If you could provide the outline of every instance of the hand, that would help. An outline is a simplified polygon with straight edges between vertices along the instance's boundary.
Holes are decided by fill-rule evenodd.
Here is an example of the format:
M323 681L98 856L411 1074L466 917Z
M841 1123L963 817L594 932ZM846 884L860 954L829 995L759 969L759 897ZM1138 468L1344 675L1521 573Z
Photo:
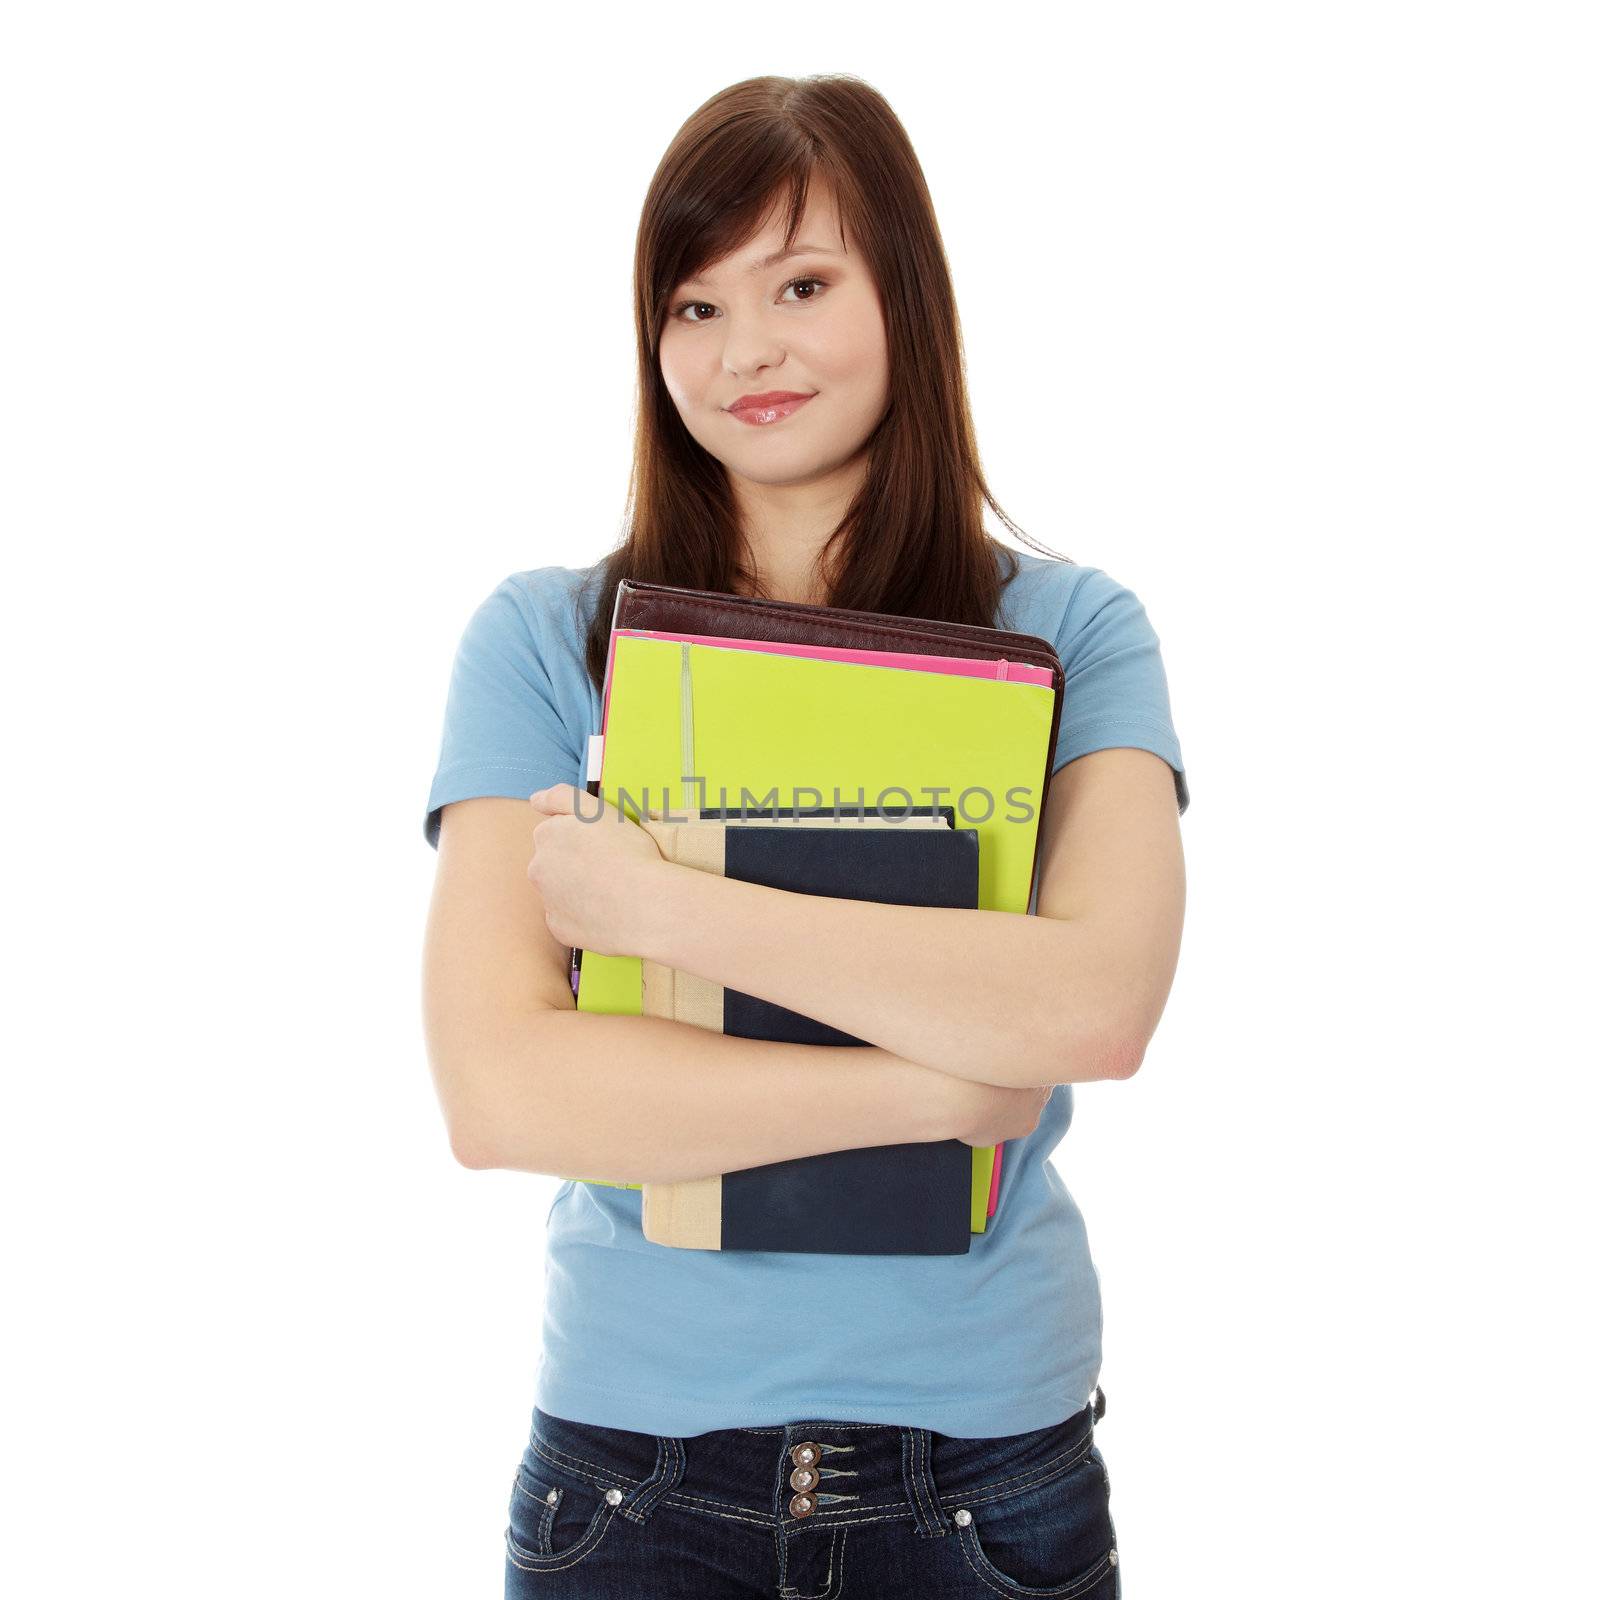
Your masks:
M1036 1129L1045 1106L1053 1091L1054 1085L1014 1087L982 1083L949 1074L941 1074L948 1079L955 1131L951 1136L977 1148L984 1148L1029 1135Z
M546 926L561 943L605 955L638 955L641 916L660 892L651 883L653 875L667 867L652 837L623 811L604 799L563 782L529 796L537 820L527 874L544 901Z

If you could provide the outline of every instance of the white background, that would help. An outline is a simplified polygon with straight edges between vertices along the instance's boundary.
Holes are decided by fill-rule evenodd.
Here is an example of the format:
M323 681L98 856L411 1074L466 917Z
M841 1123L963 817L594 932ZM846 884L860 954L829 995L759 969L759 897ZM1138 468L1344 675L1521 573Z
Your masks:
M923 160L954 270L984 464L1005 510L1040 541L1133 587L1159 631L1190 780L1188 920L1178 984L1139 1076L1087 1088L1056 1161L1085 1211L1106 1297L1106 1450L1129 1597L1576 1594L1592 1582L1595 1398L1592 973L1597 304L1595 47L1580 6L1400 3L788 8L300 4L17 5L0 30L5 685L9 755L6 1050L6 1587L22 1595L100 1594L138 1579L169 1595L499 1595L505 1503L533 1404L546 1210L557 1180L453 1165L419 1037L419 949L434 860L421 831L453 649L470 611L508 571L597 560L621 528L633 399L630 255L644 186L677 125L716 89L761 72L853 71L889 97Z

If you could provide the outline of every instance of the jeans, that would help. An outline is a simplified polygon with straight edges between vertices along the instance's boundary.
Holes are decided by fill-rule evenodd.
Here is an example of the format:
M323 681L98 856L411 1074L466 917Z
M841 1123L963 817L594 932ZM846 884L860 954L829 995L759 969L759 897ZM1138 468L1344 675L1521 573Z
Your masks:
M505 1600L921 1600L993 1596L1061 1600L1119 1600L1120 1578L1106 1467L1093 1435L1105 1401L1098 1389L1093 1403L1059 1424L1015 1435L970 1439L910 1427L823 1420L717 1430L686 1437L659 1436L561 1419L534 1408L531 1431L512 1485L506 1534Z

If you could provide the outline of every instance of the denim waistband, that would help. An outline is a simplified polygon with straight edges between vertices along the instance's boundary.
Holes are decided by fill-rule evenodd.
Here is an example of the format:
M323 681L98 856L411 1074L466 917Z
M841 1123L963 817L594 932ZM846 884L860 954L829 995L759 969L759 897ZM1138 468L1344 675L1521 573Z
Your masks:
M951 1509L1009 1497L1048 1482L1078 1464L1093 1447L1097 1400L1060 1423L1017 1435L966 1439L906 1426L817 1419L764 1427L740 1427L684 1437L661 1436L565 1420L534 1408L529 1447L532 1453L602 1488L618 1488L626 1498L625 1514L642 1522L662 1500L713 1515L766 1521L786 1532L904 1516L929 1533L944 1531Z

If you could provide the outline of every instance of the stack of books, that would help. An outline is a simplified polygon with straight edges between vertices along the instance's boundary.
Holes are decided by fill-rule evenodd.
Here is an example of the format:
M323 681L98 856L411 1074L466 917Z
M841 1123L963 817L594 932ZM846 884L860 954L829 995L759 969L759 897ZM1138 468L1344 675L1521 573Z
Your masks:
M1028 911L1044 804L1061 709L1063 668L1047 640L1003 630L623 581L613 613L600 735L591 740L590 788L648 828L669 861L796 892L897 903ZM959 1254L995 1213L1001 1153L952 1139L833 1152L683 1183L605 1186L642 1189L645 1237L671 1247L869 1254ZM867 1043L809 1017L639 958L573 951L573 982L580 1011L667 1017L743 1037L847 1046Z

